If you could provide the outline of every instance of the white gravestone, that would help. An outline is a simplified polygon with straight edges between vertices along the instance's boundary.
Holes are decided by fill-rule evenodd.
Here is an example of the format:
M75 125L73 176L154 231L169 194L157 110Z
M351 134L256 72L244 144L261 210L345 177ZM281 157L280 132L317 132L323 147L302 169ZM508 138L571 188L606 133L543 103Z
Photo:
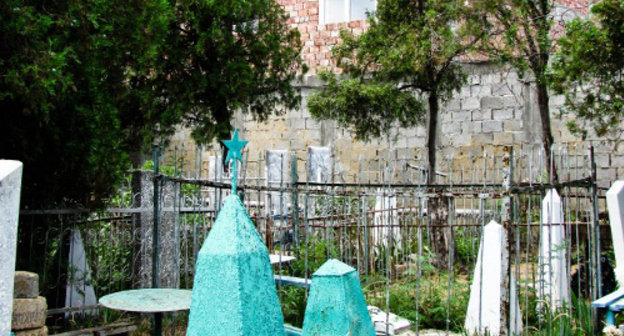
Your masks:
M225 176L222 159L220 156L217 161L217 157L213 155L214 156L209 156L208 160L209 162L208 173L208 177L210 181L220 181L227 180L227 176Z
M18 220L22 173L23 166L21 162L8 160L0 160L0 336L6 336L10 335L13 304L14 282Z
M288 152L285 150L267 150L266 155L266 186L276 188L285 187L290 183L288 171ZM273 216L276 215L283 215L288 213L287 204L286 200L289 195L286 192L273 191L266 193L266 199L265 204L267 213Z
M397 210L397 199L395 195L390 195L382 189L379 189L376 196L374 222L373 235L373 242L375 246L388 246L391 239L395 248L399 249L401 246L401 236L398 223Z
M321 147L310 146L308 149L308 155L306 167L307 181L312 182L328 182L330 179L331 161L331 157L330 148L326 147Z
M91 283L91 274L87 259L81 234L79 230L73 229L71 232L71 236L69 256L69 267L70 273L67 280L65 306L77 308L88 306L93 306L97 305L97 301L93 287ZM95 314L94 308L83 311L88 314Z
M492 220L484 229L483 236L481 240L478 257L473 278L465 323L465 329L468 335L478 334L496 336L500 334L501 306L501 285L506 274L503 274L508 258L508 253L503 249L507 238L503 226ZM518 334L522 332L522 318L516 291L514 277L512 272L510 282L510 304L511 308L510 315L511 335Z
M208 158L209 165L208 170L208 180L216 182L229 182L227 174L225 174L222 158L213 155ZM202 206L208 206L213 209L217 211L219 205L217 203L219 199L218 194L221 192L216 188L211 188L207 194L207 199L194 200L193 204L198 204ZM191 197L197 197L196 195Z
M561 199L559 195L555 189L551 189L547 193L542 202L540 239L539 260L538 285L537 295L541 302L547 303L552 311L570 302L570 297L568 288L569 284L569 273L567 269L567 258L564 223L563 210ZM542 310L539 304L538 309Z
M608 208L612 238L616 263L615 274L618 282L621 288L624 286L624 181L616 181L608 191L606 194L606 199Z
M306 181L314 183L325 183L330 182L331 176L331 169L332 161L330 147L324 147L308 146L308 154L306 164ZM324 211L322 208L324 202L318 202L319 198L312 197L312 202L308 208L308 217L313 217L317 214Z

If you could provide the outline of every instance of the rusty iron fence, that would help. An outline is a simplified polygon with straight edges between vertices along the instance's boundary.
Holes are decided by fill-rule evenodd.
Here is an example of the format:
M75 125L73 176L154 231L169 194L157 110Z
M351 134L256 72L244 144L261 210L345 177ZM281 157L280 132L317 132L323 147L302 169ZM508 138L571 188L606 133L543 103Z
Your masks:
M592 147L570 145L553 148L550 163L539 147L491 147L477 153L464 152L439 153L442 159L433 184L427 184L425 164L414 157L402 157L398 151L386 151L373 161L360 159L356 171L343 168L328 149L320 159L304 158L281 151L261 153L252 159L246 152L239 178L239 192L251 218L272 253L280 257L293 256L295 261L275 264L275 272L307 279L327 258L337 258L355 267L359 272L368 303L401 316L411 322L411 330L416 333L429 328L462 333L473 278L479 271L481 280L488 275L488 264L475 271L481 239L485 227L491 220L502 224L509 240L504 247L507 259L506 282L513 280L524 326L523 334L561 334L569 324L581 333L597 329L598 316L587 308L589 301L609 292L615 285L611 263L610 231L605 220L604 188L598 185ZM40 273L43 294L48 298L50 320L61 329L68 328L68 320L80 316L102 316L94 303L67 300L72 281L82 287L83 295L91 285L96 297L125 289L154 286L192 288L195 262L203 241L211 229L222 201L230 192L230 176L219 151L206 158L206 151L196 150L191 165L184 149L175 149L162 156L157 149L151 171L135 172L107 209L98 212L76 209L22 210L20 218L18 266ZM554 314L545 313L540 273L540 238L548 224L541 219L543 198L553 188L561 197L566 258L567 288L573 299ZM308 290L295 291L278 284L286 320L294 324L299 324ZM80 232L85 256L82 267L69 261L76 231ZM561 181L549 180L549 166L557 169ZM88 269L89 277L76 279L76 269ZM503 304L504 314L509 314L509 296L508 292Z

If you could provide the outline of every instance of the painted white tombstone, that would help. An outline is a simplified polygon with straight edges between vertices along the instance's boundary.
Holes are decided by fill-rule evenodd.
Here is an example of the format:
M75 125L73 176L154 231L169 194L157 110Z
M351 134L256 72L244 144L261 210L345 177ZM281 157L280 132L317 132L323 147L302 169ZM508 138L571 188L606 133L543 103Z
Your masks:
M209 180L214 181L221 181L228 178L224 175L224 170L221 157L219 157L218 161L216 156L213 155L208 157L208 176Z
M465 323L465 329L468 335L478 334L495 336L500 334L501 306L501 287L508 258L507 252L504 247L507 238L503 227L494 220L485 226L479 249L478 256L473 278ZM511 286L509 299L511 304L510 319L511 330L510 335L519 334L522 330L522 318L516 291L514 277L512 272L510 282Z
M20 161L4 160L0 160L0 336L9 336L10 332L13 304L14 281L17 240L17 230L19 214L19 206L23 165Z
M395 195L389 195L382 189L378 189L375 201L375 205L374 226L372 231L373 237L373 242L375 246L382 245L387 247L391 239L392 239L395 248L401 248L401 236L398 224L397 209L397 199Z
M331 169L332 161L331 152L329 147L323 147L309 146L306 164L306 181L314 183L326 183L330 181L331 177ZM319 198L312 197L312 203L307 207L308 217L314 217L315 215L324 211L323 206L323 202L318 202Z
M616 263L615 272L616 278L621 288L624 287L624 181L616 181L611 187L606 194L606 199L608 208L612 238Z
M278 188L287 184L290 183L288 171L289 163L288 150L267 150L266 155L266 183L267 187ZM266 196L265 205L267 213L271 215L283 215L288 213L287 202L289 195L285 192L271 191L273 192L267 192Z
M73 229L71 235L69 257L69 265L70 275L67 280L65 307L76 307L93 306L97 305L97 299L95 295L94 289L91 283L91 275L90 268L88 264L81 234L79 230ZM89 309L84 312L90 314L96 313L94 309Z
M555 189L551 189L547 193L542 202L540 239L539 260L538 285L537 295L541 302L546 302L552 311L570 302L570 297L568 288L569 284L569 273L567 269L567 258L563 210L561 199L559 195ZM541 309L541 305L538 305L538 309Z
M331 160L330 147L321 147L309 146L308 149L308 155L306 165L307 181L312 182L328 182L330 179Z

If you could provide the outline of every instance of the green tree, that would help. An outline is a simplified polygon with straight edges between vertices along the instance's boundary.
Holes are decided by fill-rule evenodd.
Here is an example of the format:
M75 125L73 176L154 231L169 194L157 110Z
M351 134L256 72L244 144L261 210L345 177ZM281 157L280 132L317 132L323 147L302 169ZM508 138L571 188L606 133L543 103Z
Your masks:
M280 113L300 104L300 94L291 84L298 72L303 73L307 70L300 56L301 42L298 30L292 29L286 24L287 16L279 4L273 0L234 0L226 1L184 0L175 2L175 30L171 31L166 41L169 48L162 61L165 68L160 82L175 84L167 86L166 97L172 108L182 113L184 124L193 127L193 137L204 144L216 136L228 138L233 111L240 109L262 122L273 113Z
M341 31L342 43L333 49L332 55L337 67L343 71L344 77L338 78L333 72L321 72L320 77L328 84L309 99L308 106L312 115L319 119L326 118L336 120L340 126L353 129L357 138L365 140L387 134L397 124L402 127L412 127L427 120L428 182L435 182L436 157L436 134L440 101L448 98L466 82L466 75L456 57L468 52L478 39L473 33L478 30L478 22L465 2L460 0L379 0L376 12L368 16L369 27L362 35L356 36L345 30Z
M580 120L587 122L598 136L604 136L614 132L619 137L621 130L621 122L624 115L624 81L622 77L624 68L624 1L618 0L605 0L592 7L593 17L585 19L577 19L571 22L566 28L566 37L559 40L560 49L557 53L553 63L552 80L553 87L556 91L565 95L566 99L565 103L567 111L575 113ZM575 120L568 123L569 130L585 138L588 132L587 128Z
M551 36L555 27L553 17L553 1L547 0L474 0L473 5L483 12L483 17L487 18L489 38L482 40L482 47L493 60L497 60L504 64L509 64L517 70L521 77L528 72L534 77L537 99L538 110L541 123L541 132L542 142L547 162L551 162L551 148L554 142L551 126L548 85L549 61L555 45ZM554 181L558 181L556 166L551 172L548 164L550 176Z
M299 33L287 27L284 13L273 0L196 1L138 0L71 0L47 2L28 0L7 0L0 3L0 105L3 109L0 119L0 157L24 161L23 205L32 207L60 205L96 205L112 191L129 165L128 154L150 145L155 138L170 135L175 126L181 123L193 127L196 139L205 143L228 132L234 111L240 109L262 120L275 110L293 107L299 102L299 94L290 84L301 67Z
M480 20L463 0L379 0L375 14L368 16L369 27L361 36L355 36L344 30L341 34L342 43L333 49L333 59L345 75L340 79L331 72L323 72L320 77L327 82L326 86L310 98L308 104L311 114L317 118L326 118L336 120L340 126L352 128L357 138L367 139L387 133L397 124L403 127L411 127L427 121L428 184L435 184L436 170L436 135L440 101L448 98L466 82L466 75L457 57L466 54L481 37L479 26ZM435 244L438 266L443 267L447 264L449 237L444 229L432 230L432 240ZM448 219L448 200L444 198L431 198L429 204L432 224L441 224Z

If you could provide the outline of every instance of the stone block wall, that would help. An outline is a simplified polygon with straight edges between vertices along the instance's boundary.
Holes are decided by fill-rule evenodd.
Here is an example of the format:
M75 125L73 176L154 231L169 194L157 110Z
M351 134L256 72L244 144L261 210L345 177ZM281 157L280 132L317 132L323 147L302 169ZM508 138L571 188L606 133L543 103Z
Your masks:
M441 103L440 120L437 135L439 170L448 169L448 155L453 152L455 165L468 164L469 157L476 158L485 150L498 150L502 144L537 148L541 147L541 126L533 83L530 79L520 78L515 72L490 63L480 63L464 64L469 79L466 84L448 100ZM305 169L309 146L330 147L334 163L335 177L337 181L375 180L378 176L356 177L361 159L370 165L363 170L379 171L375 163L390 158L397 158L425 164L426 156L426 130L424 126L418 126L410 129L398 128L390 136L366 142L356 140L350 131L336 126L335 122L327 120L321 121L314 119L307 110L307 98L323 85L315 75L306 77L300 85L303 101L300 107L282 115L270 117L266 123L258 122L245 115L237 114L233 121L233 126L239 128L241 137L250 141L246 148L249 153L249 176L256 175L259 155L265 158L267 150L285 150L297 156L299 179L305 181L306 173ZM552 130L557 146L568 146L580 153L582 143L586 146L594 144L599 178L605 187L615 179L624 177L624 150L615 142L590 135L585 142L571 134L565 124L574 116L561 113L565 97L552 94L550 101ZM168 156L172 156L172 147L185 145L186 156L178 152L178 157L185 156L185 167L193 167L193 158L198 157L187 131L183 130L172 138ZM203 153L202 176L208 177L208 158L216 147L212 146ZM590 167L578 167L580 172Z

